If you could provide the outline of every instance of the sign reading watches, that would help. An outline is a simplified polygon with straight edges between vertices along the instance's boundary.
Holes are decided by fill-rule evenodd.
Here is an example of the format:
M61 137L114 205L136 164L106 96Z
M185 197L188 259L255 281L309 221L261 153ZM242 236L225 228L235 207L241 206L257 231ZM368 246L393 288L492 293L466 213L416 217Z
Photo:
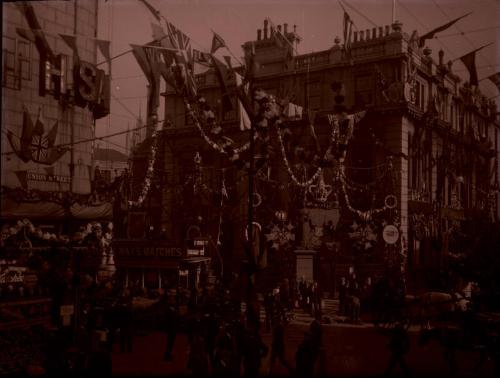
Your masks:
M117 257L162 257L175 258L184 257L183 248L159 242L136 240L115 240L113 243L113 248L114 252Z

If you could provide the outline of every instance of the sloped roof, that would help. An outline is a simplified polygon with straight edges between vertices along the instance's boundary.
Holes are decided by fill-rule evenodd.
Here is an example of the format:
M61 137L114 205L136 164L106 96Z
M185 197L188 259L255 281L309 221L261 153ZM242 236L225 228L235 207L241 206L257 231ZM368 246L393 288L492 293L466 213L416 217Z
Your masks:
M108 148L96 148L94 151L94 160L105 161L110 161L127 162L129 158L128 157L128 156L121 152L114 149Z

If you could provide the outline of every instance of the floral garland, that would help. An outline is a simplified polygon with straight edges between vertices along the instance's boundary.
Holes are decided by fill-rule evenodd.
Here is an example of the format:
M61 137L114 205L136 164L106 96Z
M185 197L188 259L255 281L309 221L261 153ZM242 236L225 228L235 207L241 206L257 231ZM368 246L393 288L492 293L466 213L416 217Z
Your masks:
M204 138L205 142L209 145L215 150L222 154L228 155L235 159L239 158L239 154L249 149L250 145L250 142L245 143L244 145L238 148L232 148L231 143L226 143L222 146L216 143L212 140L208 136L203 129L195 111L193 110L191 105L185 97L185 105L189 115L200 132L201 136ZM257 139L257 135L254 136L254 140Z
M44 233L40 227L36 227L31 221L26 219L19 220L13 225L4 224L0 232L0 244L2 248L9 239L16 240L21 242L19 248L23 250L23 243L28 242L28 249L33 248L32 241L41 241L51 243L57 243L63 245L67 244L72 240L78 240L89 241L93 235L98 242L98 246L104 248L109 247L113 236L113 222L108 222L105 228L106 232L102 232L103 228L100 222L89 223L85 226L80 227L80 230L76 232L70 237L66 235L62 235L46 232Z
M372 221L374 215L376 215L385 211L390 208L385 205L380 208L363 211L354 208L351 203L346 189L346 185L344 169L343 165L341 163L337 176L341 184L340 186L342 191L347 208L353 213L357 215L361 219L366 222Z
M155 128L152 134L152 140L151 149L149 157L148 166L142 189L138 198L136 201L130 200L128 202L129 206L137 207L142 205L148 194L151 186L151 182L154 175L154 166L156 159L158 142L158 138L157 136L159 127L159 123L156 123Z

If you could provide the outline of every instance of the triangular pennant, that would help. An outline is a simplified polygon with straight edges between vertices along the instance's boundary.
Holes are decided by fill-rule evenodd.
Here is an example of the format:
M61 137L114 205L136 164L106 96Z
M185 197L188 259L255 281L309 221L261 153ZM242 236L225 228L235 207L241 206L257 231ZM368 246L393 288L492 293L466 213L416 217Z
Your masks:
M212 41L211 54L214 54L219 48L226 47L225 41L224 41L222 37L215 32L213 30L213 37Z
M251 122L247 112L244 107L240 100L238 100L238 104L240 121L240 130L242 131L246 130L250 130L251 126Z
M453 20L449 22L430 31L419 38L418 45L421 49L425 44L425 40L433 38L435 34L436 34L447 29L461 19L471 14L473 12L470 12Z
M475 55L476 51L472 51L472 52L460 57L460 59L466 67L469 72L470 76L470 77L469 81L470 85L477 86L478 84L478 79L475 61Z
M51 165L53 164L63 156L66 152L70 150L70 148L62 147L54 147L50 149L49 149L47 158L43 162L39 162L42 164Z
M59 34L60 36L67 45L69 46L73 53L76 59L80 58L79 57L78 49L76 41L76 36L73 35Z
M27 158L24 157L21 150L21 145L20 138L19 138L13 134L10 130L7 130L7 137L10 144L14 152L19 158L25 162L27 162L31 159L31 155Z
M39 109L38 116L34 127L33 132L34 135L38 135L40 136L44 134L45 130L45 124L43 120L42 111L40 107Z
M27 181L27 171L25 170L18 170L20 171L15 171L15 173L23 189L27 189L28 188Z
M225 79L228 75L227 74L227 67L221 62L213 55L211 55L217 77L221 88L222 96L222 100L223 112L227 112L233 109L230 96L228 91L227 86Z
M57 120L47 135L47 139L49 148L53 147L55 143L55 140L57 136L58 126L58 122Z
M500 92L500 72L494 74L489 76L488 79L496 86L498 91Z
M223 56L223 57L225 61L227 66L232 69L231 57L229 56Z
M110 51L110 42L111 41L98 39L96 40L99 50L105 59L105 60L109 62L111 60Z
M22 134L20 140L20 147L19 145L20 150L18 156L25 162L31 161L32 156L31 147L31 143L33 135L33 131L34 127L29 112L23 104L23 121Z
M149 81L151 80L152 76L152 71L149 62L149 60L145 52L145 48L146 47L132 44L130 45L132 48L132 52L143 72L148 80Z

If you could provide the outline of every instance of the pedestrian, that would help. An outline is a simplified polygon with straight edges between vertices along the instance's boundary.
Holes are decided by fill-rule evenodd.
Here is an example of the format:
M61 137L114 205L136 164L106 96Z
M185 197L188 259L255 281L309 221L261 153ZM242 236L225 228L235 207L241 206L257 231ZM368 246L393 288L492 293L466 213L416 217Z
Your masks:
M324 376L326 369L326 352L323 345L323 329L321 323L318 319L314 319L310 324L309 328L309 332L311 343L316 359L319 359L320 374Z
M399 364L405 376L408 377L411 375L408 367L405 361L404 357L408 352L410 348L410 340L407 331L401 323L397 323L395 327L392 331L391 338L387 346L391 352L391 358L388 366L385 372L385 376L389 376L394 368Z
M279 321L274 324L271 350L271 354L269 370L269 375L272 375L272 371L275 362L277 358L281 364L289 370L290 374L294 373L291 365L286 361L285 356L285 350L284 331L285 333L284 324Z
M93 348L89 356L87 364L87 375L93 377L112 377L112 363L111 352L104 341L99 341L97 346Z
M315 353L312 342L310 332L306 332L303 340L299 346L296 353L296 377L301 378L306 378L314 376L314 369L316 358Z
M206 351L205 347L205 343L203 339L202 334L201 324L197 323L193 330L191 339L189 344L189 348L188 367L192 372L193 376L207 376L209 373L209 360Z
M122 302L118 308L118 315L120 331L120 347L122 353L128 352L132 352L133 348L133 325L134 321L133 316L132 303L131 298L125 298L123 304Z
M242 349L244 371L244 376L247 378L253 378L258 377L262 358L266 356L268 352L268 348L263 342L259 334L258 329L253 322L248 323L246 331L243 338Z
M299 300L301 308L305 310L306 306L306 294L307 284L305 280L304 276L302 276L300 281L298 285L299 293Z
M233 338L229 331L229 326L222 324L216 337L215 344L215 349L213 361L213 370L212 372L215 377L224 376L232 376L235 370L236 369L232 366L235 362L234 354L236 353L235 349L235 345L233 345Z
M167 334L166 349L164 355L164 361L171 361L172 357L172 354L176 339L179 326L179 315L178 311L172 301L167 302L166 317L166 336Z
M339 315L343 316L344 315L346 314L346 300L347 290L345 277L341 277L341 281L339 287Z
M203 334L205 341L205 350L211 364L213 365L213 361L215 348L215 340L219 330L218 320L213 312L205 314L202 321L202 326Z
M274 296L272 291L269 291L265 296L264 300L265 316L266 331L270 333L274 307Z
M322 314L321 313L321 295L318 284L317 282L314 282L312 288L312 299L313 317L316 319L321 319Z
M313 300L313 284L310 282L308 282L306 288L306 312L312 315L313 309L312 298Z

